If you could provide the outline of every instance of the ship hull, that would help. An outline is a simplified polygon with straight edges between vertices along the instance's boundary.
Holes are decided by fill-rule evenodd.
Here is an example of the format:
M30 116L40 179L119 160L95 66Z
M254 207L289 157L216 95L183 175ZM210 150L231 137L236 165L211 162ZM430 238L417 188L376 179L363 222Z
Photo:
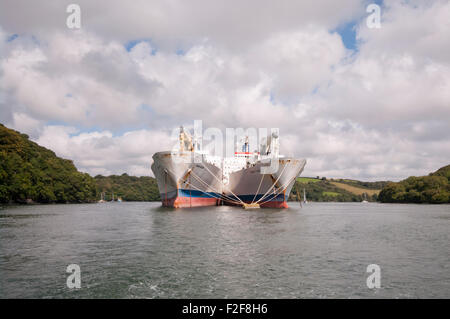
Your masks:
M262 204L260 204L260 207L265 208L288 208L289 206L288 207L287 201L288 197L283 194L278 194L280 195L275 195L269 196L264 199ZM240 204L240 200L245 203L248 204L252 203L259 200L259 199L263 197L264 194L258 194L257 196L253 195L238 195L239 200L239 203L235 202L224 202L225 205L234 206L242 206L241 202ZM235 195L229 197L236 199Z
M242 201L246 203L258 203L261 207L282 208L288 208L287 200L297 177L303 170L306 163L305 159L284 158L280 158L278 168L275 173L267 174L261 174L261 167L267 165L261 162L257 162L254 166L240 170L230 174L229 183L224 188L225 194L238 201ZM232 204L236 204L234 201Z
M181 208L191 207L212 206L218 205L220 201L220 194L222 190L221 177L221 172L219 168L214 165L203 160L201 155L188 152L180 154L181 156L175 156L169 152L158 152L153 157L154 162L151 167L157 181L158 186L161 198L162 205L166 207Z
M193 207L212 206L216 206L220 204L217 194L213 193L209 194L205 194L201 192L187 189L180 189L176 192L161 194L162 204L164 207L183 208Z
M303 171L306 161L292 158L279 158L278 167L276 171L269 174L261 174L261 168L269 164L258 161L251 166L234 172L229 175L228 183L222 184L222 172L220 168L210 162L206 161L202 155L191 152L180 153L177 157L182 157L182 161L170 152L158 152L153 157L154 162L151 167L158 184L162 205L166 207L183 208L190 207L213 206L222 204L231 205L242 205L242 203L258 203L260 207L277 208L288 208L287 201L291 190L297 176Z

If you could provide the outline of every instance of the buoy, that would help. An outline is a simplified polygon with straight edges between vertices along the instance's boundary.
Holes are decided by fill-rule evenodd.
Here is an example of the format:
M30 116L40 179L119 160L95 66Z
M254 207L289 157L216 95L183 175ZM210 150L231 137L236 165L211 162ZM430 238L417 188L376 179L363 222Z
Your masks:
M260 205L257 203L243 203L243 208L246 209L256 209L260 208Z

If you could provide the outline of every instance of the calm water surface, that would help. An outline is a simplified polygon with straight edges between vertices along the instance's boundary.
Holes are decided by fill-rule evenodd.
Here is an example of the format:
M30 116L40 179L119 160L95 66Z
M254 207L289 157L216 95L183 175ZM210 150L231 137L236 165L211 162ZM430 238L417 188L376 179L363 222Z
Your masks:
M347 203L310 203L300 208L298 203L291 203L291 208L284 210L269 209L246 211L240 208L216 207L177 210L161 208L159 203L108 203L104 204L21 206L0 209L0 297L5 298L289 298L450 298L450 205L402 205ZM66 287L66 266L77 263L81 268L81 289L71 290ZM381 268L381 288L373 290L366 287L366 266L377 263Z

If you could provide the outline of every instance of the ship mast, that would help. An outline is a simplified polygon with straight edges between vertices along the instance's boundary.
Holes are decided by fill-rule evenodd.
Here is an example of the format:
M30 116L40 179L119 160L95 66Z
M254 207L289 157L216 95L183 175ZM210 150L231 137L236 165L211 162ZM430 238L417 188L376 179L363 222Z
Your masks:
M194 151L194 147L192 137L186 132L185 131L183 126L180 126L180 133L179 137L180 143L180 152L184 152L186 147L187 151Z

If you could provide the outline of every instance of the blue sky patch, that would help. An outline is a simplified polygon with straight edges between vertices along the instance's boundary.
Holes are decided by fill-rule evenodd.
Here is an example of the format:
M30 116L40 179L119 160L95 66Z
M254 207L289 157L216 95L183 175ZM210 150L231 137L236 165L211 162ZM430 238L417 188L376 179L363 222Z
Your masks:
M358 44L356 38L356 31L358 24L362 22L368 17L370 13L367 13L365 10L360 19L352 20L354 21L349 21L341 25L331 32L337 32L341 37L345 47L350 50L358 51ZM367 8L368 5L373 3L378 5L383 8L383 0L367 0L364 8ZM382 10L380 14L383 14Z
M350 22L345 24L341 26L334 30L333 31L337 32L341 37L345 47L348 49L357 51L356 34L356 29L357 23L356 21L352 21Z
M19 37L18 34L13 34L7 38L7 42L11 42L15 40L15 39Z
M137 40L132 40L127 42L124 46L127 51L129 52L138 44L142 42L146 42L150 44L151 48L152 48L151 55L155 55L156 54L158 50L155 44L153 43L152 43L151 39L135 39Z
M180 56L181 56L185 55L185 51L182 49L178 49L177 51L176 49L176 54Z

